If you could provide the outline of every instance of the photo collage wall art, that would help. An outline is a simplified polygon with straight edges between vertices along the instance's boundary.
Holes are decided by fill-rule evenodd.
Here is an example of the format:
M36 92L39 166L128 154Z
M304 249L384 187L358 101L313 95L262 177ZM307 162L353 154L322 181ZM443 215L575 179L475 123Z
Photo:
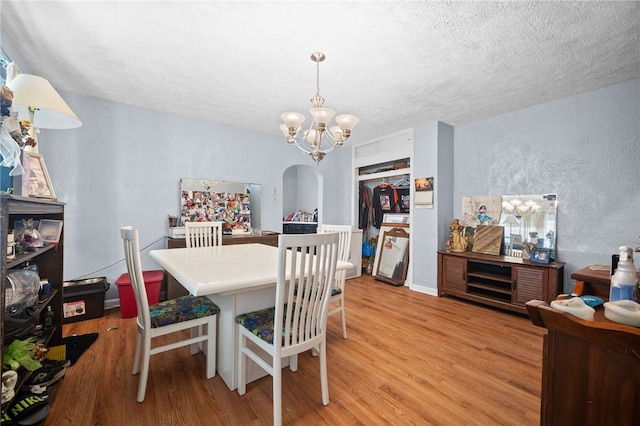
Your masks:
M215 192L192 190L183 190L181 193L181 223L192 222L218 221L225 222L226 228L230 228L235 232L251 232L250 195L246 193Z

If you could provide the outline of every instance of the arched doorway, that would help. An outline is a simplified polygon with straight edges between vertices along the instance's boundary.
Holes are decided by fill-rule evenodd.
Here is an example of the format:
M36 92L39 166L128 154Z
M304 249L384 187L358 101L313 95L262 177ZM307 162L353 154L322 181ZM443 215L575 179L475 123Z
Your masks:
M317 208L318 212L318 223L322 223L322 214L323 210L322 206L323 180L322 176L314 167L303 165L294 165L286 169L283 174L283 218L285 218L291 213L300 211L304 212L313 213Z

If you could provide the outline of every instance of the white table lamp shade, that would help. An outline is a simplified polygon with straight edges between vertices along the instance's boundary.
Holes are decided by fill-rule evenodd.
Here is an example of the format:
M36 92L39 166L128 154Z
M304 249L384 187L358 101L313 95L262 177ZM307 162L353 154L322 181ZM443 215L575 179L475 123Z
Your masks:
M35 109L32 125L37 128L54 129L67 129L79 127L83 124L71 109L48 81L41 77L29 74L19 74L6 84L13 92L13 101L12 106L13 110L18 112L18 117L24 119L30 117L29 108L31 107Z

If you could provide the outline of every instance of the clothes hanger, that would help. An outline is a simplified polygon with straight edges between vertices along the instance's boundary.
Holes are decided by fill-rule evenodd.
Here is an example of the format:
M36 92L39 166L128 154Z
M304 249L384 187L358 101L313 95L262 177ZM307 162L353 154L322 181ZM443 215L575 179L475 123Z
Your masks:
M408 179L407 178L403 176L403 177L393 185L396 187L406 187L410 185L410 183Z

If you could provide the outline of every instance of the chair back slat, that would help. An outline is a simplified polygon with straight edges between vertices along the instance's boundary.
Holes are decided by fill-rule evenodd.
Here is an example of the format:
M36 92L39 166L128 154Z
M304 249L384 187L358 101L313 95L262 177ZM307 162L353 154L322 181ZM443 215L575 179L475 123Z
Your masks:
M222 244L222 222L185 222L185 240L187 248L196 247L204 247L217 246Z
M339 234L338 255L338 260L343 261L349 261L351 248L352 233L353 231L351 225L342 225L322 224L317 232L322 233L329 233L336 232Z
M316 341L323 338L326 325L328 304L336 268L339 236L335 233L321 234L279 235L279 243L278 270L276 288L275 327L276 333L281 330L282 338L274 337L274 345L287 348L299 345L308 345L313 346Z
M138 316L138 324L146 329L151 329L150 320L149 305L144 282L143 273L140 256L139 239L138 230L130 226L121 228L121 235L124 245L125 259L130 280L136 303Z
M342 225L322 224L317 232L322 233L338 233L339 237L338 248L338 260L343 261L349 261L351 253L352 229L351 225ZM346 278L346 270L336 272L336 285L341 288Z

